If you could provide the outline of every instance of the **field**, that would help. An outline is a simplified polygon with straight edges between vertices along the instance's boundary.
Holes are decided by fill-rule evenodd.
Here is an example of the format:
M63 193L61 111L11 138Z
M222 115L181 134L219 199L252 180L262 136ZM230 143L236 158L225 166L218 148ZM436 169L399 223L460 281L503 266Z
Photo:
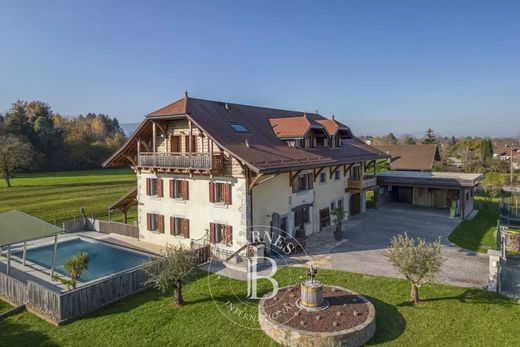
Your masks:
M154 290L148 290L111 305L83 319L57 328L27 312L21 313L0 321L0 345L15 346L57 345L62 346L225 346L267 346L274 345L268 337L257 329L258 323L240 315L233 319L249 327L242 327L228 320L219 309L231 316L237 313L227 308L226 303L231 302L243 312L256 317L257 313L256 304L249 305L250 301L246 299L247 287L246 282L230 280L216 275L201 275L185 289L186 306L179 308L173 308L171 293L164 295ZM320 270L319 279L325 283L343 286L364 294L376 307L377 326L376 333L370 345L393 346L516 346L520 332L519 318L520 306L513 301L479 289L471 289L442 285L426 285L419 290L423 303L413 308L409 303L409 285L405 280L369 276L330 270ZM281 286L289 283L288 278L298 279L306 271L300 268L282 268L276 276ZM263 292L270 290L267 282L259 282L259 289ZM212 288L213 299L209 293L208 283ZM238 298L232 295L232 290L238 294Z
M80 208L84 207L89 216L93 215L98 218L108 219L108 207L136 185L135 175L130 169L101 169L99 170L20 174L11 180L12 187L8 189L4 186L0 187L0 212L15 209L28 213L58 226L64 220L80 217ZM113 214L112 220L122 221L122 213ZM135 218L135 211L129 212L130 222Z

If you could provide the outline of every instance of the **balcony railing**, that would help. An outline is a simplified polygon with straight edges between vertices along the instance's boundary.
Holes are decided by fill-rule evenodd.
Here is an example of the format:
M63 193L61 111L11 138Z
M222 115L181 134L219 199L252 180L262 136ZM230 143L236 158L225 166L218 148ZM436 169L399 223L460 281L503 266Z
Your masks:
M355 179L349 178L348 181L348 188L351 189L361 190L376 186L376 176L372 175L367 175L359 179Z
M163 153L141 152L139 156L139 166L148 167L186 168L187 169L223 169L223 159L221 155L213 155L212 159L209 153Z

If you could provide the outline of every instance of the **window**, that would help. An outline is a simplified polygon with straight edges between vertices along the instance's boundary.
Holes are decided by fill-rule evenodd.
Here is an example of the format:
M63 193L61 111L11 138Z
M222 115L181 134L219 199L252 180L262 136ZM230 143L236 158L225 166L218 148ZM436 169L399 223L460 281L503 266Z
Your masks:
M359 180L360 178L360 167L361 166L357 165L353 167L352 167L350 171L350 179L355 180Z
M187 238L189 238L189 219L176 217L170 217L170 231L171 235L176 236L181 236Z
M327 173L323 172L321 173L320 174L320 183L325 183L326 181L326 174Z
M341 173L339 169L335 171L334 175L334 179L336 180L340 180L341 178Z
M246 127L239 123L229 123L229 124L236 132L241 133L247 133L248 131Z
M227 246L232 246L232 227L229 225L217 223L210 223L210 242L214 244L218 244L219 243L224 244Z
M344 209L344 201L343 199L339 199L337 202L337 207L343 209Z
M283 232L287 233L288 229L288 220L287 216L285 216L280 218L280 228Z
M170 180L170 198L184 200L188 200L189 198L189 185L188 181L184 180L183 180L173 179L175 180Z
M147 178L146 181L146 194L149 196L155 196L162 197L163 195L163 184L162 179L154 178Z
M330 210L332 214L336 208L336 204L335 202L331 202L330 206Z
M308 173L299 176L294 180L292 190L293 194L294 193L313 189L313 175L312 173Z
M162 215L152 213L148 213L147 216L147 230L157 233L164 233L164 216Z
M231 197L232 193L231 184L229 183L209 182L209 201L215 203L230 205L232 200Z

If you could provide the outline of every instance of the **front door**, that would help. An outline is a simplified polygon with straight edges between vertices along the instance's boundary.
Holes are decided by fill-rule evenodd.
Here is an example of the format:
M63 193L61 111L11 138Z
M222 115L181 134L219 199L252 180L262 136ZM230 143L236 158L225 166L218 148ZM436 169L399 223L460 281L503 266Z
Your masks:
M330 215L329 208L323 208L325 209L320 209L319 213L320 221L320 231L329 226L330 226Z
M355 193L350 195L350 214L351 216L359 214L361 211L361 197L360 193Z

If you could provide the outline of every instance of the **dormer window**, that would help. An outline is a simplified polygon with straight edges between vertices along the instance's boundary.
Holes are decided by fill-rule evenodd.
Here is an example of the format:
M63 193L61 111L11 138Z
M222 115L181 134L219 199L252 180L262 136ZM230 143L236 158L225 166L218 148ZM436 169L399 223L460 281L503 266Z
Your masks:
M248 133L248 131L246 127L240 123L229 123L229 124L236 132L241 133Z

